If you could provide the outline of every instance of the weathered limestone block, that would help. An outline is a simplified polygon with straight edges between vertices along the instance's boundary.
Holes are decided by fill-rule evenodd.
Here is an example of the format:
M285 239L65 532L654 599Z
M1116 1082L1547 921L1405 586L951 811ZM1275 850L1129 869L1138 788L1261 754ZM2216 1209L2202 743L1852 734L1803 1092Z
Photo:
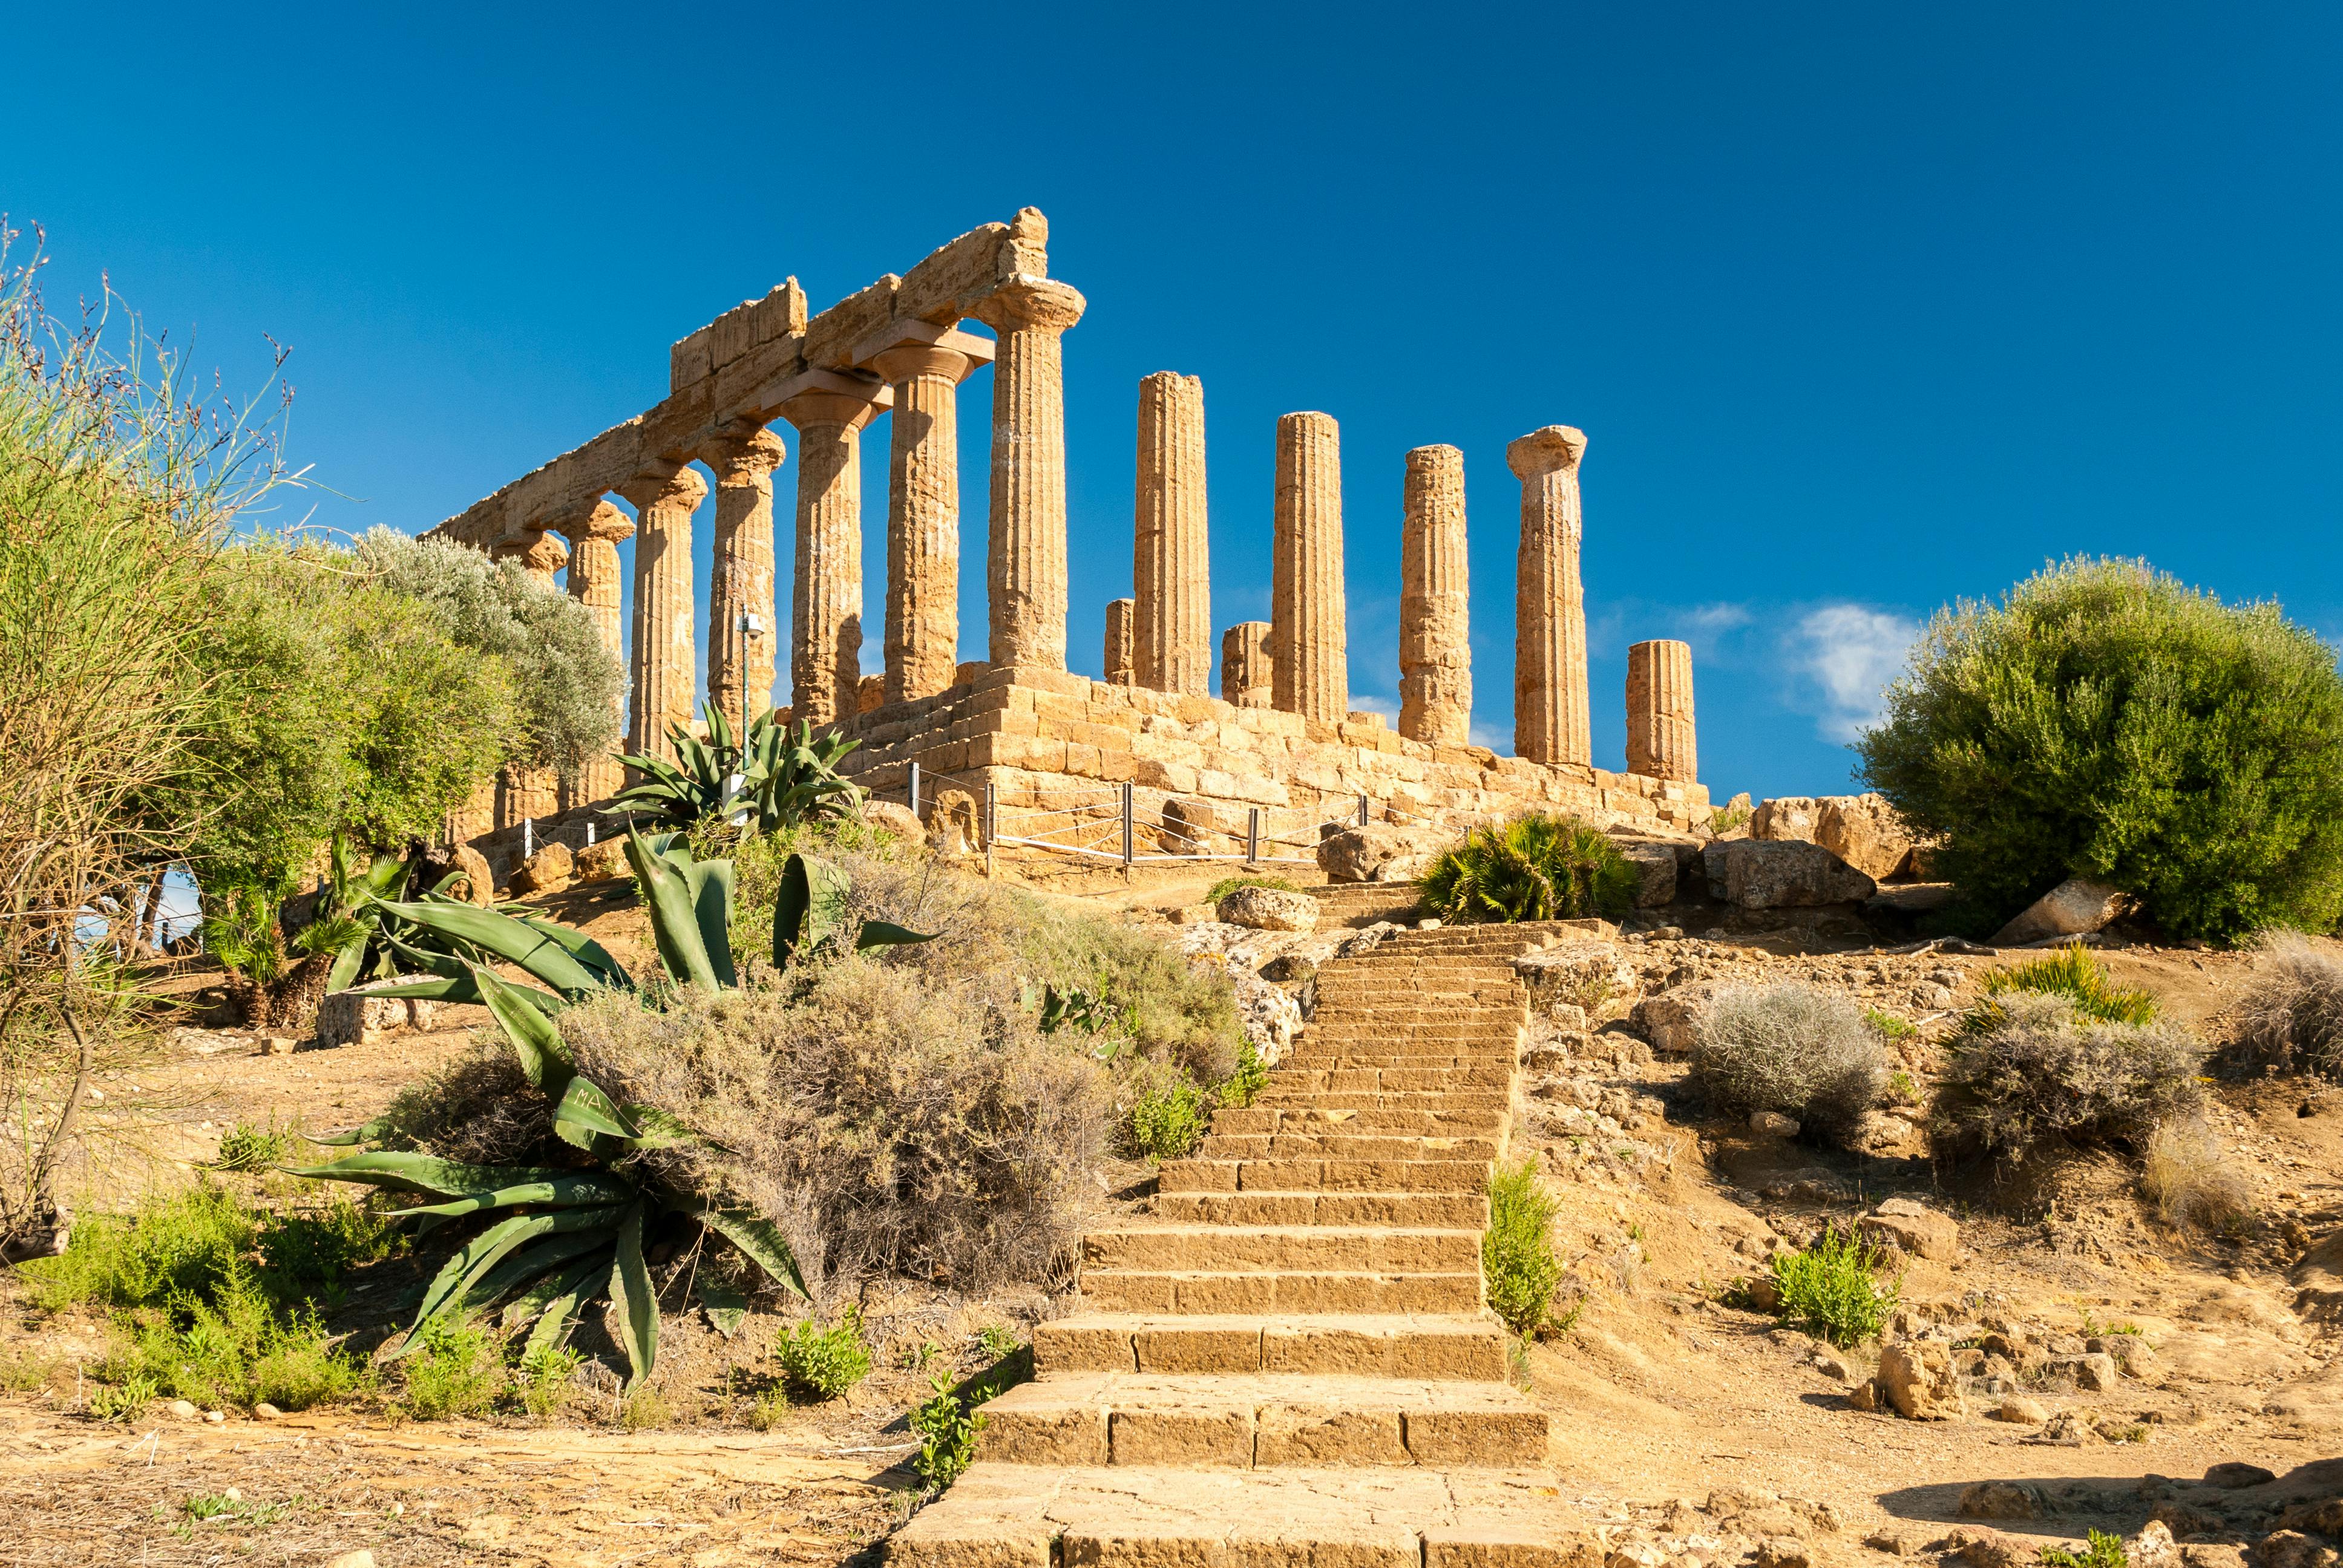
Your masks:
M980 853L983 846L981 816L978 801L965 790L948 789L938 792L931 809L928 830L930 844L936 853L951 859Z
M1133 663L1136 684L1157 690L1201 696L1209 693L1212 670L1208 526L1203 404L1201 379L1166 371L1148 376L1140 383L1138 457L1134 528L1134 582Z
M644 755L667 756L669 727L691 722L698 680L694 630L695 610L690 518L709 488L695 468L678 464L662 464L628 481L618 492L638 509L628 740L629 750Z
M896 836L908 843L918 844L926 841L927 829L919 818L908 806L898 802L873 799L863 802L862 819L868 825Z
M1059 671L1066 668L1067 552L1061 337L1083 314L1084 297L1069 285L1019 276L1004 282L972 311L998 333L995 365L988 577L990 613L989 655L994 667L1029 665Z
M1874 1213L1864 1218L1859 1226L1864 1235L1878 1243L1895 1245L1906 1252L1927 1259L1949 1259L1958 1252L1960 1227L1956 1220L1909 1199L1896 1198L1884 1201Z
M1627 737L1626 759L1630 773L1659 779L1694 780L1697 775L1691 649L1686 642L1661 639L1630 645L1626 685Z
M1515 749L1522 758L1543 764L1592 762L1584 610L1580 559L1583 526L1578 468L1587 440L1574 427L1552 425L1518 438L1507 449L1508 464L1523 482L1521 533L1517 561Z
M1305 892L1260 887L1245 887L1235 890L1221 900L1216 909L1221 921L1254 930L1308 933L1315 930L1320 911L1318 900Z
M529 538L526 545L508 553L519 561L527 574L541 587L549 590L556 587L556 575L568 561L569 550L561 539L549 533L538 533Z
M1271 708L1274 693L1271 658L1267 648L1272 625L1262 622L1242 622L1230 628L1222 638L1222 699L1240 709L1264 709Z
M1637 869L1639 881L1634 901L1637 908L1661 907L1674 901L1678 885L1679 864L1676 851L1671 844L1628 840L1618 845L1624 857Z
M584 883L608 880L630 875L632 870L625 858L625 839L606 838L575 851L572 874L575 881Z
M716 474L715 546L709 610L709 700L732 721L769 708L775 676L778 626L776 618L772 474L786 457L782 441L768 429L754 427L729 431L702 449L699 456ZM744 633L742 617L755 617L756 633Z
M561 891L572 884L574 878L574 853L567 844L555 840L545 844L514 871L510 883L511 890L518 895L539 894Z
M1914 841L1908 827L1884 797L1873 792L1860 795L1824 798L1815 817L1814 841L1878 880L1896 873L1910 857Z
M1168 796L1161 808L1158 840L1164 853L1179 855L1243 853L1246 848L1246 819L1242 812L1215 807L1208 802Z
M1271 651L1273 707L1330 723L1340 721L1349 713L1339 435L1336 421L1322 412L1283 415L1277 425L1273 525Z
M1405 828L1383 824L1347 827L1322 839L1314 853L1318 865L1332 883L1413 881L1421 877L1455 836L1429 829Z
M1712 841L1703 849L1704 868L1713 893L1745 909L1774 909L1857 901L1871 897L1877 890L1875 880L1820 847L1803 840L1731 839Z
M1460 744L1468 739L1472 696L1463 464L1462 452L1451 446L1429 446L1407 453L1404 474L1400 651L1400 734L1427 743Z
M1959 1376L1948 1346L1936 1342L1906 1342L1889 1344L1882 1352L1876 1382L1880 1393L1900 1415L1916 1420L1943 1420L1966 1413Z
M1815 798L1772 798L1757 805L1748 823L1749 838L1779 841L1815 841L1821 805Z
M859 712L862 631L860 432L892 397L882 383L864 383L827 372L815 372L777 405L777 413L797 427L799 437L796 552L792 605L791 707L798 717L822 728L841 722Z
M1133 652L1133 626L1135 601L1131 598L1118 598L1109 602L1106 608L1103 656L1105 682L1111 686L1127 687L1134 684Z
M427 1030L436 1026L438 1002L427 999L388 998L371 994L376 989L405 983L399 980L386 980L328 994L319 1001L316 1020L316 1044L321 1048L335 1048L352 1044L373 1045L408 1030Z
M2083 879L2068 879L2041 897L2005 926L1992 940L1996 946L2014 946L2098 931L2119 916L2129 903L2128 896L2116 887Z

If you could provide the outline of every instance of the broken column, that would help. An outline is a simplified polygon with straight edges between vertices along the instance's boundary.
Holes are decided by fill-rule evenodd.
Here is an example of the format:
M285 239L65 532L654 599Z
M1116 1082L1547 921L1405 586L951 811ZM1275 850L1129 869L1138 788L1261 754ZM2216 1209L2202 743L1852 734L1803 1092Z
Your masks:
M830 372L809 372L779 407L779 413L798 429L799 439L791 666L793 716L824 729L850 719L860 709L862 587L859 434L886 404L886 387Z
M1254 621L1235 624L1223 634L1222 662L1222 699L1237 707L1267 709L1272 705L1273 683L1268 640L1272 631L1270 623Z
M698 681L691 532L692 516L709 488L699 472L686 465L661 463L618 487L618 493L638 508L634 576L634 608L628 733L628 749L645 755L668 756L667 731L671 725L691 723Z
M714 562L710 598L709 701L736 726L745 711L752 715L769 708L776 667L776 618L772 473L785 459L781 437L760 427L724 432L699 453L716 476ZM756 630L744 633L742 617L754 617Z
M1580 568L1582 514L1578 467L1587 441L1582 431L1565 426L1548 426L1517 439L1507 447L1508 464L1523 482L1522 519L1517 568L1515 749L1522 758L1541 763L1592 765L1584 607Z
M1104 639L1104 681L1109 684L1128 686L1133 684L1133 623L1134 599L1118 598L1109 602L1106 608Z
M1066 668L1067 541L1061 335L1080 319L1086 302L1078 291L1061 282L1020 275L1010 279L973 307L974 315L997 329L991 457L988 582L990 597L989 660L994 668L1023 665L1060 670Z
M561 538L551 533L539 533L517 557L528 575L548 590L556 588L556 575L570 560L570 551Z
M1401 735L1433 744L1463 745L1468 741L1472 695L1463 461L1460 449L1438 444L1412 450L1406 455L1404 474L1400 649Z
M634 534L636 524L620 508L606 500L597 500L590 508L554 525L571 541L567 591L590 613L604 647L618 660L625 658L618 543ZM622 787L622 769L615 758L616 742L583 764L577 778L564 787L564 806L578 805L610 798ZM624 707L617 716L623 735Z
M892 388L886 594L883 628L885 699L891 703L933 695L951 686L957 666L960 492L958 480L957 387L977 366L990 359L990 347L970 335L916 320L892 324L889 334L907 339L868 355L865 360Z
M1283 415L1277 426L1272 552L1272 629L1269 648L1272 665L1273 706L1331 724L1345 721L1348 712L1339 432L1335 419L1319 411Z
M1686 642L1657 638L1634 644L1629 648L1626 683L1626 758L1628 772L1665 779L1695 782L1697 772L1691 649Z
M1208 695L1211 682L1210 581L1203 404L1201 379L1167 371L1150 375L1140 381L1134 548L1134 683L1150 689L1190 695Z

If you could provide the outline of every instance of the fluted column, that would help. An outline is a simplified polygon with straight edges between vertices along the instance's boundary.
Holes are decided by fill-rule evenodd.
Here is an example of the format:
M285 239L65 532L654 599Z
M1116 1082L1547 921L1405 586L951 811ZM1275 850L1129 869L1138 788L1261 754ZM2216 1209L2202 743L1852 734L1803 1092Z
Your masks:
M906 342L879 351L864 361L892 387L886 599L884 614L885 699L891 703L933 695L951 686L957 666L960 519L956 387L990 355L979 339L922 323L900 323L895 329L933 339Z
M1400 733L1407 738L1435 744L1463 745L1469 738L1472 689L1463 455L1453 446L1438 445L1413 449L1406 455L1403 485L1403 578L1400 638Z
M1322 412L1302 412L1281 417L1277 428L1273 524L1271 654L1275 708L1331 723L1344 722L1349 714L1339 435L1336 420Z
M885 387L874 382L863 390L840 376L791 396L778 410L799 435L791 668L793 716L822 727L844 723L859 712L862 627L860 433L884 405Z
M616 660L626 657L618 543L633 535L636 525L620 508L607 501L598 501L589 511L556 526L571 540L567 591L590 613L604 646ZM622 769L615 756L615 743L584 763L576 779L567 787L565 805L578 805L608 799L622 787ZM623 734L624 710L616 715L618 729Z
M1578 467L1587 442L1584 433L1571 427L1551 425L1514 440L1507 448L1508 464L1523 483L1521 534L1517 564L1515 749L1523 759L1547 764L1592 762L1584 606L1580 565L1582 515Z
M1135 683L1153 689L1199 696L1210 694L1212 649L1204 415L1201 378L1166 371L1148 376L1140 381L1134 546L1133 671Z
M699 456L716 474L715 537L709 615L709 701L735 725L741 723L744 709L752 715L769 709L775 676L777 639L772 475L786 457L780 437L761 427L729 432L701 449ZM742 616L755 616L759 630L752 636L743 634Z
M1697 767L1691 648L1687 643L1665 638L1635 643L1629 648L1626 684L1627 736L1626 759L1629 772L1665 779L1696 782Z
M973 308L998 334L995 369L988 563L990 661L994 668L1025 665L1061 670L1066 668L1067 529L1061 334L1079 320L1086 302L1078 291L1061 282L1021 276L1008 281Z
M1134 599L1118 598L1108 602L1106 608L1103 654L1104 679L1108 684L1133 685L1133 639Z
M1235 624L1224 633L1222 645L1222 699L1237 707L1266 709L1272 705L1273 691L1272 661L1267 646L1272 628L1269 623L1254 621Z
M669 756L666 736L669 725L691 723L697 683L691 520L709 487L697 470L681 464L663 464L619 487L618 493L637 508L639 516L634 566L634 606L628 729L629 749L642 755Z

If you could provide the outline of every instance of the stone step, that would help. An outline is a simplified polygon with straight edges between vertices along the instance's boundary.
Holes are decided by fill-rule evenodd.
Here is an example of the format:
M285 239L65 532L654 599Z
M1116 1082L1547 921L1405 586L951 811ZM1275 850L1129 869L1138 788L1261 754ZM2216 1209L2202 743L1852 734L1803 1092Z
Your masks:
M1188 1159L1165 1161L1158 1170L1158 1193L1263 1191L1288 1192L1478 1192L1485 1191L1490 1162L1487 1159L1384 1161L1318 1160L1218 1161Z
M1246 1271L1084 1270L1079 1284L1083 1310L1091 1312L1203 1314L1257 1313L1472 1313L1483 1306L1477 1255L1473 1271L1456 1273L1341 1271Z
M1503 1110L1484 1109L1453 1111L1431 1111L1387 1107L1361 1110L1328 1110L1257 1103L1244 1107L1227 1108L1215 1111L1211 1125L1215 1135L1269 1135L1282 1132L1368 1131L1436 1136L1492 1136L1503 1132L1508 1117Z
M1368 1069L1281 1070L1272 1079L1274 1089L1285 1093L1311 1090L1366 1091L1425 1091L1452 1092L1472 1088L1503 1090L1511 1088L1511 1065L1493 1064L1485 1067L1437 1069Z
M1405 1227L1484 1230L1489 1221L1489 1202L1484 1193L1433 1193L1273 1192L1166 1192L1154 1199L1154 1213L1167 1222L1235 1225L1389 1225Z
M1190 1564L1247 1568L1597 1568L1607 1553L1592 1519L1568 1500L1553 1473L1470 1468L1446 1473L1420 1466L1222 1470L1118 1465L1055 1469L981 1462L970 1467L947 1494L915 1515L888 1543L890 1568L1049 1568L1054 1563L1118 1568L1169 1568Z
M1500 1322L1488 1314L1393 1316L1282 1314L1277 1317L1094 1313L1058 1318L1035 1326L1033 1347L1037 1372L1131 1372L1167 1374L1311 1373L1503 1382L1510 1372L1507 1337Z
M1160 1224L1135 1224L1092 1231L1083 1240L1081 1262L1086 1279L1091 1271L1164 1272L1351 1271L1393 1275L1471 1272L1479 1266L1481 1234L1466 1229L1398 1229L1381 1226Z
M1507 1109L1513 1103L1510 1090L1481 1089L1457 1092L1411 1091L1388 1092L1300 1089L1288 1092L1280 1089L1273 1076L1269 1086L1254 1096L1253 1108L1282 1111L1304 1110L1326 1111L1386 1109L1446 1113Z
M1429 1070L1498 1067L1511 1072L1517 1058L1510 1044L1502 1052L1494 1050L1469 1053L1407 1052L1377 1051L1368 1045L1300 1050L1279 1066L1297 1071L1335 1070L1358 1068Z
M1498 1138L1329 1131L1266 1135L1208 1135L1195 1148L1192 1157L1210 1160L1263 1160L1316 1158L1353 1160L1493 1159L1501 1151Z
M1096 1372L1053 1376L1012 1389L986 1403L977 1460L1032 1466L1184 1465L1235 1469L1367 1464L1516 1469L1543 1464L1548 1458L1548 1415L1509 1383L1294 1374L1198 1375Z

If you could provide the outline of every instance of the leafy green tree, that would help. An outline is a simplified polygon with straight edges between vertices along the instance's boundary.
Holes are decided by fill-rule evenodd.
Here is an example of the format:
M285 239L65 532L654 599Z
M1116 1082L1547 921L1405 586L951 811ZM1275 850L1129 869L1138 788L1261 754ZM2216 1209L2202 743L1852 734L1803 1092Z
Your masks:
M2137 896L2145 913L2171 935L2227 940L2273 924L2326 930L2343 910L2343 685L2332 649L2268 603L2232 607L2137 561L2074 558L2046 568L1993 604L1966 601L1937 614L1888 695L1886 719L1857 742L1865 776L1920 832L1943 839L1932 859L1963 891L1979 925L1997 924L2071 875L2103 880Z

